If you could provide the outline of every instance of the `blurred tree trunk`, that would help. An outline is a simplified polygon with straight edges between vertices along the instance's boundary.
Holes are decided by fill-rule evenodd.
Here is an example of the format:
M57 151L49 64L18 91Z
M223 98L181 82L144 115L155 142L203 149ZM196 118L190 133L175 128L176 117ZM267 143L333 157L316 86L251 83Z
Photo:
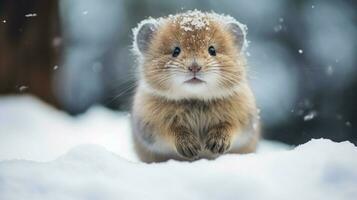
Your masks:
M60 44L58 16L58 0L0 0L0 90L0 94L29 93L35 94L44 100L56 105L52 90L52 76L54 68L57 64L59 48Z

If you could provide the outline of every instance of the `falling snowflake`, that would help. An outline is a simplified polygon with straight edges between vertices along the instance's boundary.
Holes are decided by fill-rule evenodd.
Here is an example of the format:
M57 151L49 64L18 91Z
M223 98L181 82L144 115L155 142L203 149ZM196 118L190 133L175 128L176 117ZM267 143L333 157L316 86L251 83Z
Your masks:
M23 86L25 85L21 86L20 85L19 90L21 92L23 92L28 89L28 86Z
M60 37L54 37L52 41L52 45L55 47L56 47L60 46L62 42L62 38Z
M330 64L326 69L326 74L330 76L333 74L334 70L332 66Z
M283 28L283 26L279 24L279 25L274 26L274 31L276 32L280 32Z
M345 124L347 127L351 127L351 122L350 121L346 121Z
M303 121L309 121L315 118L317 114L317 112L316 111L312 111L310 112L306 115L305 115L303 119L305 120Z
M342 120L343 118L344 117L340 114L337 114L336 117L338 120Z
M25 17L29 18L32 17L36 17L37 15L37 13L28 13L30 14L26 14Z

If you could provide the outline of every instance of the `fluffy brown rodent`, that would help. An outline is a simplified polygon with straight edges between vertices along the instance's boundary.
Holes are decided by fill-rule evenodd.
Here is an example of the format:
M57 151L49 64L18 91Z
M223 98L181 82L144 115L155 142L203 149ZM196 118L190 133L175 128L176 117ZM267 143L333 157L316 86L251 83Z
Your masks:
M132 111L132 128L136 151L140 159L145 162L158 162L170 159L183 160L193 160L201 158L214 158L225 153L249 153L255 150L260 135L258 115L254 97L248 83L246 75L246 61L243 53L246 46L246 26L241 24L231 17L217 14L212 12L208 13L195 10L156 19L151 18L143 21L133 30L134 36L133 52L137 56L138 66L138 85L134 99Z

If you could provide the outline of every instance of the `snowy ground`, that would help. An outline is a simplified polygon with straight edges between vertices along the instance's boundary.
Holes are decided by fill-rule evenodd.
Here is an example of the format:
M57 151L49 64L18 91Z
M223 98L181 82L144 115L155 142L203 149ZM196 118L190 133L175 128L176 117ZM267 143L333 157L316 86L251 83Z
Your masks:
M0 200L35 199L67 200L78 199L221 199L327 199L357 199L357 147L348 142L336 143L325 139L314 140L294 148L276 142L262 141L257 154L241 155L225 155L213 161L202 160L192 163L172 161L165 163L148 165L138 162L132 149L128 119L128 114L115 112L96 106L82 116L74 118L54 109L32 97L0 97Z

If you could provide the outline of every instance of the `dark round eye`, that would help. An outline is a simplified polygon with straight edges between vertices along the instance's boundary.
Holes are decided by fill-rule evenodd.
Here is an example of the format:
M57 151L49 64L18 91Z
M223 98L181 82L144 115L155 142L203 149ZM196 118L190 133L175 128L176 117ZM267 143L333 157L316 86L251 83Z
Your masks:
M179 47L175 47L175 48L172 54L173 57L176 57L180 54L181 50Z
M214 47L212 46L211 45L208 49L209 54L212 56L216 56L216 51Z

